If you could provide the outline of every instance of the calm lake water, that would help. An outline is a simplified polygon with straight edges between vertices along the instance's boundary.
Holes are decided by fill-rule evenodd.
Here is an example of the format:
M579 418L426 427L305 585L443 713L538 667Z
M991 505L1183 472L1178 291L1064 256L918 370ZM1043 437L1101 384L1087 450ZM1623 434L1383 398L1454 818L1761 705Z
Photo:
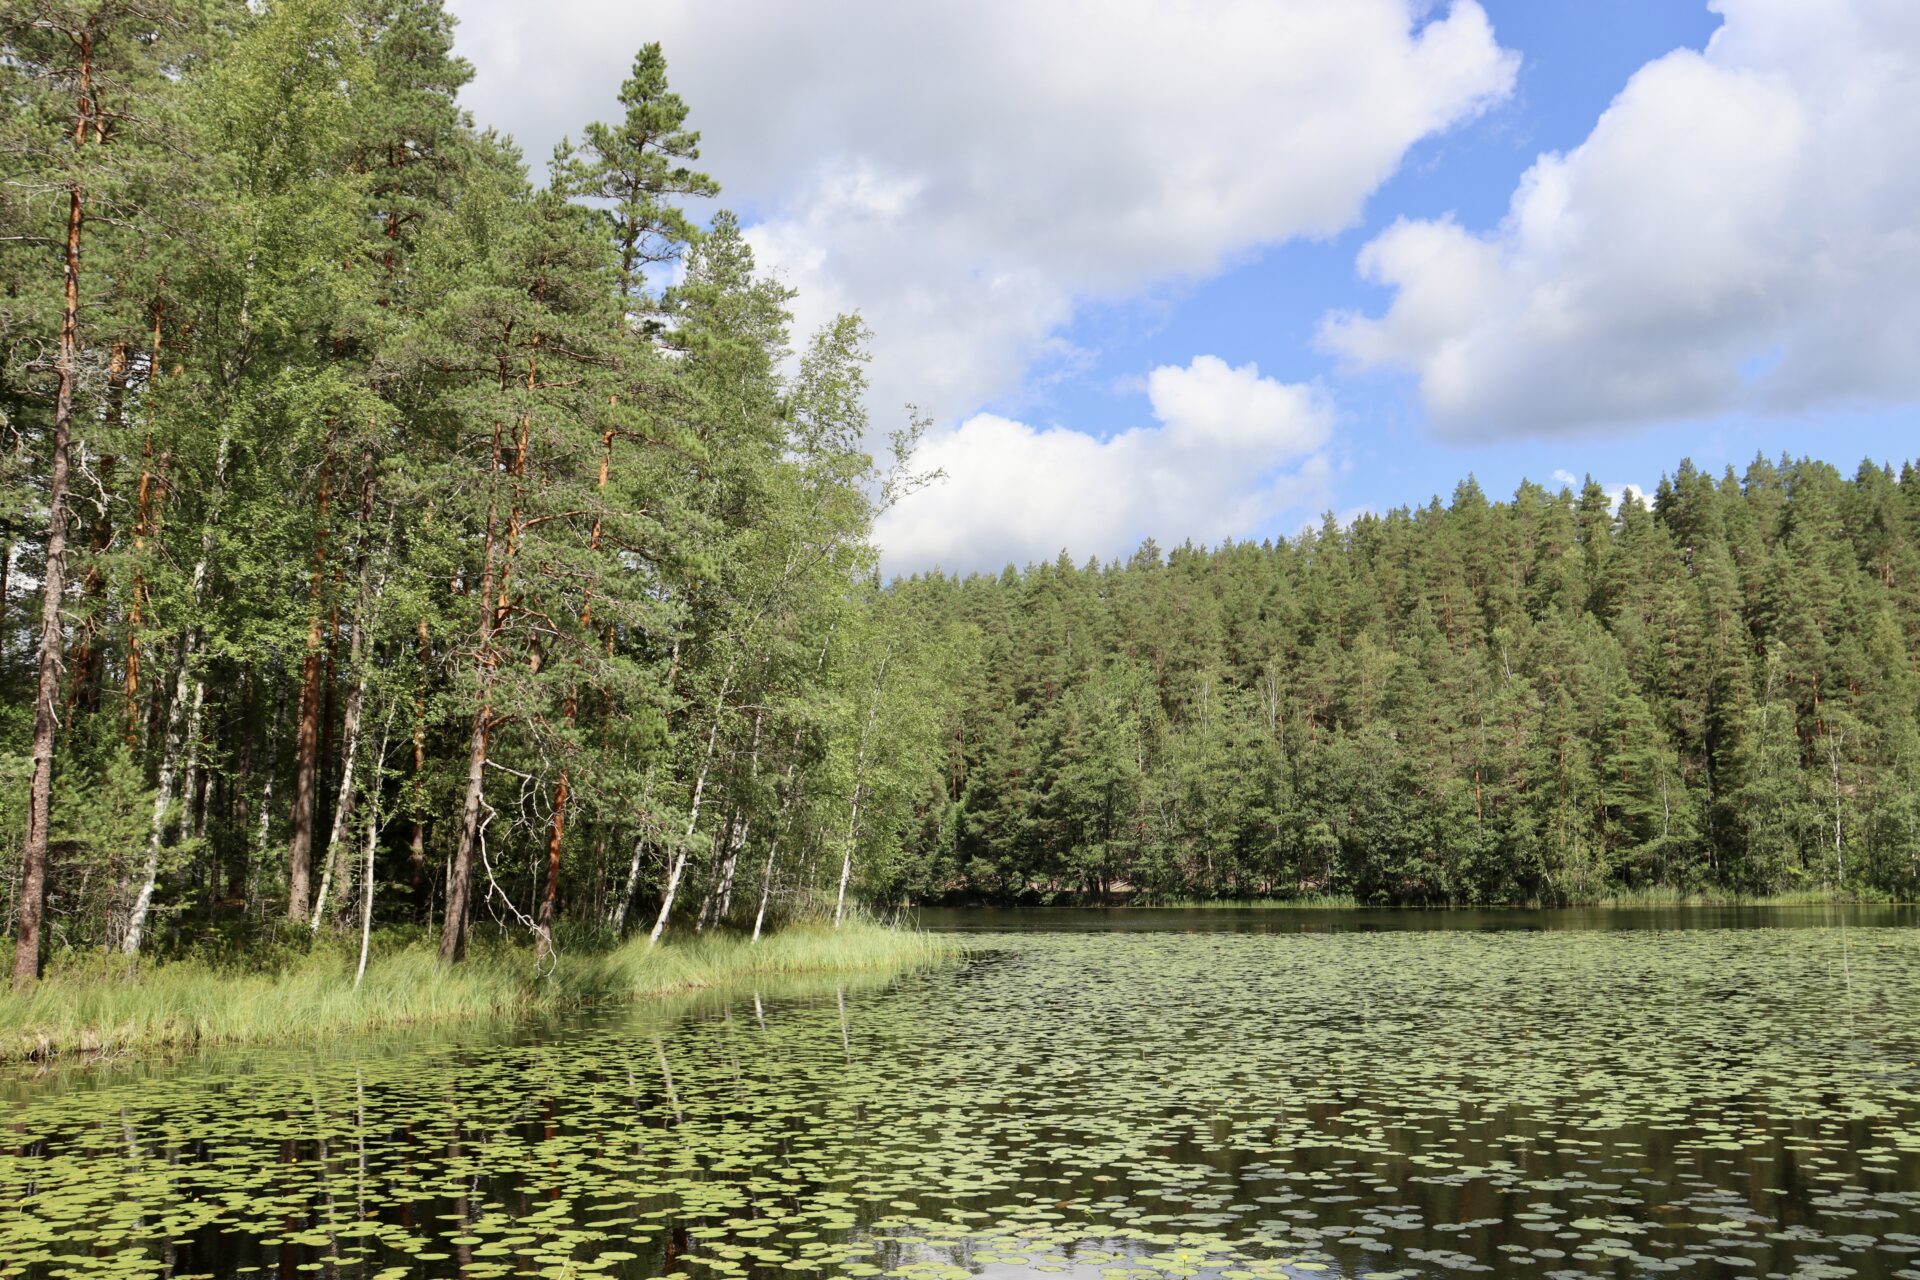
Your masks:
M1462 1272L1550 1280L1679 1272L1704 1277L1920 1277L1920 935L1907 911L1531 913L1075 912L927 915L924 924L968 930L967 960L890 982L769 986L681 1004L611 1009L506 1033L371 1040L209 1056L168 1068L70 1070L0 1086L0 1275L585 1276L952 1278L1061 1275L1083 1280L1408 1278Z

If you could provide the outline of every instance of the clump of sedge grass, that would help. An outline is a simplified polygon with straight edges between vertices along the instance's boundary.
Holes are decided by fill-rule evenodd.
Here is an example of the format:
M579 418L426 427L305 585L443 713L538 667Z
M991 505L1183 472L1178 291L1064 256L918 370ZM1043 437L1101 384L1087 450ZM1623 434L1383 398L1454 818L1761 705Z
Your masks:
M531 946L477 938L460 965L442 966L429 939L419 935L383 938L358 989L353 986L356 949L323 942L306 955L275 957L270 968L249 972L241 962L193 959L141 963L97 956L63 961L28 992L0 992L0 1060L44 1059L67 1055L107 1055L208 1045L298 1040L402 1026L508 1017L586 1003L643 998L788 974L901 971L954 955L958 944L920 933L854 920L838 930L810 925L792 925L752 943L736 934L708 934L648 947L644 937L616 946L565 945L545 967L536 964Z

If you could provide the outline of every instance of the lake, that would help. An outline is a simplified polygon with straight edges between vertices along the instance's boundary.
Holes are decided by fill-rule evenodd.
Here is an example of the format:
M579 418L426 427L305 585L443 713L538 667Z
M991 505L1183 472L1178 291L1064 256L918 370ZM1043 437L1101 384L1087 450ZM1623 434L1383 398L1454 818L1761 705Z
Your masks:
M209 1055L164 1068L72 1068L5 1084L0 1179L0 1276L502 1276L859 1277L1117 1280L1615 1276L1920 1279L1920 934L1910 909L1513 912L928 912L926 926L962 930L973 951L954 965L889 981L799 983L595 1011L505 1031L395 1037Z

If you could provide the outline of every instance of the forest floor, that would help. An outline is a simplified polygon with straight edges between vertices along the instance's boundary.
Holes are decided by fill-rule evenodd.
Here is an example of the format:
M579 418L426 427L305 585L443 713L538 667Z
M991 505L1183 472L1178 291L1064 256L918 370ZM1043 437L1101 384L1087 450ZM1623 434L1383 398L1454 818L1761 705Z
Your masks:
M590 1003L648 998L782 975L897 972L934 963L959 953L952 939L855 921L838 930L812 925L790 925L753 943L741 936L712 934L668 941L650 950L644 936L613 948L565 947L542 968L529 946L475 943L458 966L441 966L429 940L419 936L377 949L357 990L353 982L358 948L326 944L263 969L194 959L155 962L88 960L51 966L47 977L27 992L0 991L0 1062L149 1055L205 1046L298 1040L399 1027L509 1017Z

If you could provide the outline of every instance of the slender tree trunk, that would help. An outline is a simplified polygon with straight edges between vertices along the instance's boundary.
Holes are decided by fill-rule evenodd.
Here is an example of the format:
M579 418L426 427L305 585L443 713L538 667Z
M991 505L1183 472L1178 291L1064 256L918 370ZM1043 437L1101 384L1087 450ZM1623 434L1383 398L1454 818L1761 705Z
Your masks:
M692 840L696 831L705 787L713 757L733 671L731 663L720 685L700 768L697 774L691 797L689 818L684 837L672 862L660 909L649 937L649 948L657 945L667 926L690 854Z
M541 899L536 914L537 959L546 960L552 953L552 936L557 908L557 894L571 781L569 769L563 764L555 786L547 850L546 875ZM602 500L610 478L614 433L609 429L603 435L603 451L598 474L597 490ZM591 632L595 581L590 575L584 587L580 621L583 630ZM578 706L578 685L569 690L564 706L564 720L570 730L576 723ZM603 527L601 513L596 509L588 544L589 553L599 553Z
M91 524L81 588L81 619L68 661L69 687L67 702L69 716L82 712L90 714L98 709L102 671L104 660L101 612L108 579L100 564L112 543L112 519L104 504ZM126 376L125 344L115 343L110 357L108 426L110 438L118 437ZM101 488L110 491L115 459L109 454L99 459Z
M520 502L531 423L529 414L523 412L519 418L511 474L514 486L503 547L497 546L494 500L490 500L485 530L481 592L482 613L476 653L479 667L478 700L469 733L468 763L459 837L450 876L439 953L442 964L456 963L463 954L469 913L471 870L482 833L485 776L493 714L493 696L499 656L495 651L495 637L509 610L513 560L520 530ZM501 443L497 428L492 446L493 474L500 471ZM531 391L537 373L531 361L527 382Z
M863 729L857 757L853 792L851 797L849 822L833 919L833 928L838 929L843 921L846 895L851 875L853 854L858 832L858 818L863 795L865 768L871 736L877 717L887 668L890 662L892 646L890 642L875 675L868 713Z
M1840 755L1845 735L1838 735L1829 727L1826 732L1826 748L1829 759L1834 800L1833 838L1836 860L1836 886L1844 886L1845 868L1843 845L1843 791L1841 783Z
M644 785L640 804L642 825L634 838L629 865L624 882L624 890L612 913L610 922L616 941L623 936L626 917L632 899L637 889L640 867L647 844L646 837L647 812L653 783L653 770L650 766Z
M425 797L426 759L426 684L431 656L431 641L426 617L423 613L417 621L417 651L419 663L419 684L415 691L412 739L413 754L412 791L409 801L412 812L409 864L410 885L417 898L427 880Z
M484 778L491 721L491 676L484 683L480 702L475 711L469 736L468 766L461 818L461 834L450 873L439 953L441 961L448 964L457 962L463 956L472 864L481 828L481 812L484 802Z
M794 798L794 782L797 766L796 759L789 762L784 779L782 801L774 832L770 839L764 866L761 892L750 942L756 943L762 935L764 923L769 904L776 856L780 841L789 829L788 817ZM800 742L800 732L795 733L793 748L797 753Z
M216 456L214 486L203 525L200 551L191 576L190 599L194 621L182 639L167 718L141 886L130 910L121 950L130 956L138 952L156 884L167 816L175 800L174 786L184 742L188 755L186 771L189 780L184 792L191 802L198 765L197 745L200 736L205 686L196 676L191 700L186 687L198 660L203 632L197 621L205 606L206 585L219 522L223 511L232 440L230 425L222 429ZM191 717L184 715L190 701Z
M188 672L194 649L190 632L182 640L164 736L140 886L132 903L121 939L121 952L130 956L138 953L144 939L145 927L154 895L168 816L175 800L175 781L182 741L187 695Z
M336 725L335 706L338 683L338 652L341 627L339 596L341 589L341 576L337 565L330 581L332 601L326 626L323 670L320 682L321 696L315 789L316 802L322 812L326 811L331 770L337 761L334 734Z
M205 779L201 769L202 728L206 695L206 683L196 668L184 740L185 759L182 771L183 779L181 794L187 807L182 819L182 830L196 836L202 832L204 821L204 806L200 803L204 796ZM194 646L196 660L204 638L196 630Z
M551 957L554 949L553 935L557 906L557 892L565 827L565 813L569 792L569 773L563 766L556 786L553 817L549 829L544 883L536 915L536 959L543 962Z
M846 895L850 880L854 848L857 837L858 818L861 800L861 789L857 784L850 808L849 826L845 841L832 927L837 930L843 922Z
M151 326L142 414L146 423L142 470L136 493L136 510L133 530L134 566L128 601L123 682L126 721L125 738L128 748L137 750L141 743L140 699L141 633L148 596L145 572L148 540L157 534L157 518L169 455L163 452L157 462L154 456L153 427L162 349L162 305L156 301L151 308Z
M371 922L375 889L375 857L380 824L381 790L378 779L384 768L392 710L390 703L386 723L382 728L380 741L374 764L375 783L369 790L362 876L362 909L360 950L354 985L356 992L364 978L369 956Z
M341 778L322 864L322 875L308 920L310 934L317 934L334 881L339 878L343 896L349 890L350 827L355 799L357 754L360 743L360 714L368 678L363 670L349 696L343 728L343 758ZM358 648L359 632L357 628L353 647Z
M735 855L740 834L742 816L737 802L719 828L727 834L719 846L722 851L714 875L710 880L695 919L694 932L699 935L714 921L719 899L722 880L730 876L728 865Z
M730 839L728 850L723 865L717 895L717 905L715 911L715 923L722 923L729 917L731 910L731 901L738 858L750 834L751 816L742 816Z
M649 937L648 948L656 946L666 929L690 855L691 842L696 830L704 791L719 727L721 712L717 707L691 797L689 820L683 839L673 858L659 911Z
M86 571L83 581L84 618L69 665L71 681L69 708L90 714L98 710L104 666L102 609L108 578L100 563L113 542L113 526L109 508L103 503L90 532ZM109 441L118 441L124 422L124 407L129 374L128 347L124 341L114 341L110 347L107 374L106 424ZM108 454L100 459L101 490L110 492L115 458Z
M370 932L375 888L374 877L374 863L379 826L377 798L368 807L363 867L361 941L354 987L356 992L364 979L370 949Z
M42 611L31 752L32 767L18 906L13 983L24 989L38 980L47 870L53 765L62 646L61 610L65 589L68 513L67 490L78 352L79 275L84 216L82 190L76 178L68 187L69 203L64 250L64 297L56 365L57 378L48 490L48 531L42 587ZM92 31L90 27L78 34L80 103L74 136L76 150L85 142L87 121L92 112Z
M751 812L741 816L737 828L732 829L718 887L716 921L723 922L730 916L733 887L739 856L746 844L751 828ZM757 789L760 758L759 747L764 711L756 711L750 745L750 794Z
M321 885L309 919L310 932L317 934L332 881L339 879L344 903L351 856L350 827L356 795L356 759L360 743L363 708L370 675L368 635L378 608L370 555L374 460L370 453L366 456L359 515L360 545L357 556L357 602L348 660L356 679L346 704L342 729L344 759L325 856Z
M306 921L309 904L313 823L317 802L318 759L322 702L320 684L323 663L324 615L321 604L327 569L327 525L330 502L333 423L329 421L316 498L316 525L309 582L309 625L302 668L301 691L297 715L293 789L288 848L289 920L300 924Z

